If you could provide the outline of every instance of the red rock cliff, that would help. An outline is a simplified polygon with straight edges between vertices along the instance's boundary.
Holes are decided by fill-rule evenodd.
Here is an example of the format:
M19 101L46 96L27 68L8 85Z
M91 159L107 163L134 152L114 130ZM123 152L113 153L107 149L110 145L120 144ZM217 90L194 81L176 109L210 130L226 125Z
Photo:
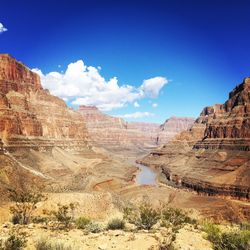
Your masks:
M51 144L59 143L57 145L66 144L61 140L81 140L86 142L87 132L85 125L78 113L68 108L63 100L51 95L48 91L43 89L41 85L39 76L34 73L21 63L17 61L9 55L4 54L0 56L0 112L0 135L6 147L16 146L20 146L22 140L25 145L29 141L31 145L36 145L37 139L40 139L45 142ZM40 146L43 144L40 141Z
M25 93L29 91L34 91L41 90L42 88L39 76L31 71L24 65L20 62L17 61L7 54L0 54L0 92L4 94L6 94L10 91L14 91L22 93Z

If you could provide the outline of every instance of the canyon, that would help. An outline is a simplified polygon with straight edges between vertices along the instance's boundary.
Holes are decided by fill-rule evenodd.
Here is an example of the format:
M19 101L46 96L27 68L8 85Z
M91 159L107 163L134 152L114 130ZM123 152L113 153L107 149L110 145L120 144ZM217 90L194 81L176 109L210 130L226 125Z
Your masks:
M236 87L229 95L229 99L223 104L219 104L209 107L205 107L190 129L179 134L169 143L155 150L139 162L146 165L161 169L170 184L180 187L188 188L204 194L211 195L229 196L248 200L250 197L250 117L250 78L245 78L243 82Z
M89 136L85 123L83 122L81 114L67 107L64 101L57 97L51 95L48 90L42 88L39 76L31 71L27 67L10 56L3 53L0 57L0 127L0 154L1 162L0 187L1 199L5 199L7 195L7 190L13 188L20 188L31 185L44 185L50 190L77 190L93 186L105 178L99 173L95 176L94 172L101 172L113 167L115 177L122 181L127 178L130 180L135 169L128 164L119 161L120 168L116 167L118 160L114 157L110 157L104 152L88 144ZM95 171L90 169L95 167Z
M171 117L162 124L127 122L123 118L108 116L93 106L80 106L78 110L70 109L63 100L50 94L49 90L43 89L39 76L23 64L7 54L0 54L0 211L2 221L9 217L8 206L8 191L12 189L39 188L48 193L49 199L40 208L54 207L59 202L79 202L82 209L78 212L90 217L108 218L112 214L117 214L121 205L130 203L139 204L146 199L156 206L169 201L173 197L172 206L194 210L201 216L237 221L243 218L250 218L249 203L232 199L227 201L224 196L249 199L249 78L230 93L230 97L226 104L205 108L198 119L179 117ZM152 168L156 180L150 178L151 186L137 178L139 171L135 160ZM212 194L218 196L206 196Z
M127 153L137 152L142 153L168 142L176 135L180 132L189 129L195 120L193 118L177 117L172 117L166 120L164 124L137 122L126 122L123 118L109 116L103 113L94 106L87 106L81 105L78 111L82 116L89 133L89 139L91 143L118 153L122 151L130 151Z

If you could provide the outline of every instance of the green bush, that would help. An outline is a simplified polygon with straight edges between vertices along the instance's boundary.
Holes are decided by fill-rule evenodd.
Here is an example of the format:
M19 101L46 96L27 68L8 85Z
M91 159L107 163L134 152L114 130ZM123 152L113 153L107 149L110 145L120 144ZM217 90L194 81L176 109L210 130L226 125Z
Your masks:
M219 226L212 223L208 222L203 225L203 229L207 234L207 235L206 239L213 243L214 246L220 246L221 244L221 231L219 227L217 227ZM217 249L216 247L215 249Z
M69 205L65 205L57 204L58 208L58 210L56 211L52 211L48 214L52 214L56 220L57 221L61 224L58 225L58 227L62 226L64 230L65 229L69 229L70 225L74 218L74 216L75 204L71 203Z
M240 228L243 230L250 230L250 223L246 221L244 221L240 223Z
M227 232L222 232L218 226L211 223L206 223L203 228L204 230L207 234L207 239L212 242L214 250L246 250L250 249L250 230L232 229Z
M107 229L113 230L120 229L124 229L125 227L125 223L123 219L115 218L113 219L108 222Z
M95 222L89 222L91 223L87 224L85 228L87 232L96 233L98 233L102 231L103 229L101 225Z
M25 248L26 246L27 241L26 236L25 234L18 231L12 231L9 236L5 241L1 241L0 244L0 249L3 250L20 250Z
M65 246L63 243L59 242L51 242L47 240L49 239L41 239L37 241L35 245L36 249L37 250L72 250L74 249L70 246Z
M192 224L196 222L196 221L192 219L185 213L181 210L180 209L172 208L169 207L162 210L161 215L162 213L162 218L163 222L167 223L169 225L173 226L177 228L181 227L184 223L188 223Z
M86 227L91 221L89 218L83 217L79 217L75 222L78 229L85 229Z
M148 203L144 203L138 208L125 208L124 211L124 219L131 223L136 225L138 229L144 229L149 230L159 221L160 217L160 211L153 208Z

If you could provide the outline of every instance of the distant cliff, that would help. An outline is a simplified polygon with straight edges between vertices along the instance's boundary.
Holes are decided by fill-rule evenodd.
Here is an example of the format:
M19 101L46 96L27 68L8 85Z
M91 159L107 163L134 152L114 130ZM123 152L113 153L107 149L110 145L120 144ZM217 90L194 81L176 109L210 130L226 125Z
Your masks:
M95 144L101 146L110 148L113 147L117 148L121 147L136 148L136 147L141 149L149 147L156 147L162 144L167 142L171 139L178 133L189 128L194 121L194 119L190 118L174 117L169 119L162 125L155 123L133 122L127 122L121 118L115 117L110 116L103 113L93 106L87 106L81 105L78 110L81 114L86 125L90 136L89 139Z

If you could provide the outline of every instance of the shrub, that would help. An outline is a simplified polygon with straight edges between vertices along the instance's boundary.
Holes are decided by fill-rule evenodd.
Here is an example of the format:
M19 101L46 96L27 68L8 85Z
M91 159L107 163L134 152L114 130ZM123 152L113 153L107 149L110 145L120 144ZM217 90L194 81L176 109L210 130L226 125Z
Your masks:
M10 190L10 199L15 202L15 205L10 208L10 211L13 215L12 220L13 224L28 224L31 220L32 215L34 211L36 208L36 204L41 201L45 200L45 196L42 194L38 192L28 191L22 191Z
M68 229L70 227L70 223L73 221L74 217L75 204L71 203L69 205L65 205L57 204L58 208L58 210L56 211L52 211L48 213L53 215L56 220L57 221L61 224L58 225L58 227L62 226L64 229Z
M26 234L22 233L18 231L12 231L10 235L9 236L6 241L2 241L0 247L1 250L20 250L25 248L26 246L27 241L26 238Z
M101 225L95 222L90 222L90 223L86 225L85 229L89 232L94 233L98 233L102 231L103 229Z
M135 220L137 216L136 212L137 208L135 207L125 207L123 210L123 218L129 222L129 223L134 224L135 222Z
M74 249L70 246L65 246L63 243L59 242L51 242L47 240L49 239L41 239L37 241L35 245L36 249L37 250L72 250Z
M203 230L207 233L207 238L206 236L207 240L208 240L213 243L214 246L218 246L221 245L221 232L220 228L216 225L210 222L206 222L203 226Z
M36 216L32 218L32 222L35 223L39 224L40 223L48 223L49 219L48 217Z
M154 225L159 221L160 217L160 211L153 208L148 203L144 203L138 208L125 208L124 211L124 218L129 222L136 225L138 229L143 229L150 230L152 227Z
M120 229L124 229L125 227L125 223L123 219L115 218L113 219L108 222L107 229L113 230Z
M192 224L196 222L196 221L192 219L186 214L181 210L180 209L170 208L166 208L162 210L162 220L168 224L169 224L177 228L181 227L184 223L188 223Z
M240 228L243 230L250 230L250 223L246 221L244 221L240 223Z
M86 227L91 221L89 218L83 217L79 217L75 222L78 229L85 229Z
M248 230L238 230L234 229L230 231L226 232L222 232L218 226L211 223L206 223L203 228L204 230L207 234L207 239L212 242L214 250L225 250L223 249L230 250L245 250L250 249L250 231Z

